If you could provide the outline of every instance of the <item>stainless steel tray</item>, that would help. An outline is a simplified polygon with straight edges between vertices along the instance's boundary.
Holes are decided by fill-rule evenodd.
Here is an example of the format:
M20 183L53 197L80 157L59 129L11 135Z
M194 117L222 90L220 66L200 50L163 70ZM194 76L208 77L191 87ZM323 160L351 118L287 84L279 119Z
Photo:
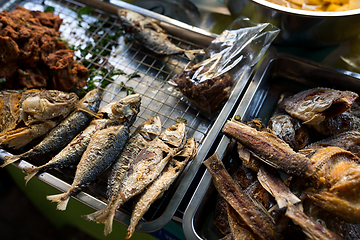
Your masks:
M240 103L236 110L232 116L239 115L243 121L247 121L256 118L261 118L266 125L276 108L277 103L282 93L287 92L291 94L307 89L317 87L327 87L342 90L349 90L360 93L360 74L333 68L293 56L285 54L275 54L264 59L257 70ZM212 222L214 219L214 211L216 203L217 192L212 183L211 175L203 165L199 170L198 175L202 172L201 179L184 214L183 221L183 228L185 235L188 240L203 239L213 240L223 237L216 229ZM229 164L234 159L235 149L233 151L231 142L229 138L223 135L215 151L222 158L225 165Z
M250 77L252 70L245 72L234 88L232 94L216 120L209 120L198 111L189 106L167 81L180 71L189 61L184 55L160 56L154 54L143 47L136 41L127 42L123 36L116 39L107 38L122 27L116 14L118 8L126 8L156 19L160 21L160 25L164 28L173 42L184 48L192 48L207 47L216 35L172 19L121 1L116 1L116 5L95 0L69 1L56 0L50 1L30 0L26 1L8 1L0 9L10 11L17 5L22 5L29 10L44 10L47 5L55 8L54 13L59 15L64 20L60 30L62 34L61 38L67 40L70 45L81 46L92 40L92 50L99 46L100 41L106 40L106 45L102 46L101 51L96 55L101 61L90 60L87 67L96 65L100 70L107 68L109 63L116 68L130 74L136 72L141 76L134 79L121 75L111 78L106 75L99 82L110 81L110 85L104 89L104 94L101 106L117 100L127 92L123 91L130 88L135 92L141 94L142 98L141 110L133 126L132 131L146 119L157 114L161 118L164 128L173 125L179 117L187 120L187 137L194 137L198 144L198 155L186 168L169 190L165 193L163 197L154 203L137 226L137 231L150 232L160 229L172 219L178 208L192 181L219 132L221 127L231 112ZM78 194L74 198L95 209L103 209L106 205L106 186L107 176L105 172L95 182ZM71 185L75 170L69 169L54 170L40 174L39 179L62 191L67 191ZM115 216L115 220L125 225L129 224L131 212L131 202L122 206ZM81 16L82 20L78 22L79 16L76 12L86 6L95 7L94 12ZM15 164L20 170L25 166L30 166L36 164L32 162L21 161ZM11 153L0 149L0 159ZM75 52L81 61L85 59L79 53ZM89 28L94 22L99 23L93 28ZM181 211L177 219L181 218L183 213ZM103 52L109 52L105 56L101 56ZM46 161L50 159L42 159Z

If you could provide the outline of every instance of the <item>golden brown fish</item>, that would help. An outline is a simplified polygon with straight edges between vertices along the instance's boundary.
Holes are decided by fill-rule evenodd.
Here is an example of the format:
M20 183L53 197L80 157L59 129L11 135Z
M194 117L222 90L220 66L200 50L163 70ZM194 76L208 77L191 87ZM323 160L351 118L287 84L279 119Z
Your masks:
M187 163L195 157L197 152L195 138L189 138L186 143L184 147L170 160L161 173L157 178L144 192L140 197L135 206L132 212L130 223L127 230L127 234L126 239L130 238L135 230L135 227L142 217L147 211L153 202L158 199L162 197L163 193L167 190L182 171Z
M360 202L358 197L360 192L360 167L359 158L350 152L340 148L331 146L318 149L312 154L310 159L317 172L310 178L311 182L309 186L305 191L305 194L319 206L325 210L351 223L360 223Z
M263 207L247 194L242 191L239 187L233 180L226 170L222 162L216 153L209 158L203 162L211 174L214 185L218 192L235 210L239 214L241 218L244 222L251 230L257 236L262 239L283 239L279 232L272 218Z
M67 93L55 90L36 90L17 91L1 91L0 94L0 145L16 149L18 149L24 146L36 138L44 135L72 112L78 103L79 99L75 93Z
M290 175L312 175L314 169L312 167L308 158L301 154L297 153L285 142L273 134L265 132L261 132L240 122L231 121L227 121L221 131L228 136L234 138L263 161L268 164Z
M168 162L185 142L186 132L184 123L178 123L166 129L160 136L149 143L136 157L132 162L121 183L121 185L118 193L113 196L106 208L97 211L83 217L89 220L105 224L104 234L107 235L112 232L112 225L115 212L118 208L130 199L141 192L154 181L164 168ZM175 136L182 140L179 147L174 145L180 142L173 138Z
M336 116L348 110L358 96L358 94L350 91L343 91L325 88L313 88L298 93L285 99L279 106L280 108L284 108L289 114L305 122L304 124L316 125L328 119Z

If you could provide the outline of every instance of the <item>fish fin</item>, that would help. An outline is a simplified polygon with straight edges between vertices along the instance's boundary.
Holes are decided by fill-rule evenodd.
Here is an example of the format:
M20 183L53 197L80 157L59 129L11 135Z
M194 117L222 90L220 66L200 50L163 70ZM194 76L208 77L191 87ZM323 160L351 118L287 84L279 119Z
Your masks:
M0 167L2 167L2 168L6 166L19 160L20 160L21 157L19 156L14 155L12 156L6 156L4 162Z
M62 194L58 194L47 196L46 198L51 201L53 202L57 202L57 210L62 210L62 211L66 210L67 205L70 198L71 197L67 194L69 193L60 193Z
M110 212L110 216L108 213L108 216L105 221L104 235L106 236L112 232L113 219L115 214L114 212Z
M38 168L26 167L24 167L23 170L23 172L27 174L27 177L26 175L24 179L25 181L25 185L27 185L28 181L33 177L39 172Z

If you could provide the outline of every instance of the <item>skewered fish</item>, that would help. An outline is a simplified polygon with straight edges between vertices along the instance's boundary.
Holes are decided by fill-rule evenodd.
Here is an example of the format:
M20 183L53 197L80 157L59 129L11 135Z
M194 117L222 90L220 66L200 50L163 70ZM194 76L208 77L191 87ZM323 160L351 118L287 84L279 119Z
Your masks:
M282 140L273 134L266 132L261 132L240 122L231 121L227 121L222 129L222 132L229 136L234 138L263 161L270 165L291 175L312 175L314 171L308 158L301 154L297 153L287 144Z
M2 167L21 159L27 159L45 155L50 153L61 149L65 146L78 134L87 126L93 117L94 116L87 111L93 112L92 113L97 111L100 104L101 98L101 92L97 89L89 92L83 97L79 103L79 107L74 111L58 125L50 131L47 135L41 142L31 149L26 152L19 155L7 156L5 161ZM85 111L82 109L87 109Z
M170 186L182 171L186 164L194 158L197 152L196 145L194 138L189 138L185 144L184 148L179 151L168 163L164 169L158 177L145 191L141 196L137 202L132 213L130 223L127 230L127 234L126 239L130 238L135 230L135 227L141 218L147 211L153 202L161 197L163 194Z
M133 33L135 38L141 42L144 46L157 54L163 54L168 55L182 53L192 54L197 53L204 53L204 49L194 50L189 50L183 49L177 46L170 41L162 28L158 25L158 21L127 9L120 9L118 12L118 16L119 16L123 24L130 29Z
M132 162L122 181L118 194L114 195L108 204L106 208L97 211L97 212L84 216L86 219L94 221L98 223L105 223L105 227L104 234L107 235L112 232L112 224L115 212L119 207L131 198L140 193L156 179L168 162L185 142L185 123L178 123L178 124L171 126L162 133L159 138L155 138L150 144L142 150ZM175 146L178 142L176 139L182 139L180 146Z
M314 89L305 90L287 98L281 103L279 107L284 109L291 115L305 122L304 124L316 125L328 119L338 115L344 112L350 108L352 104L358 96L358 94L350 91L341 91L332 89L322 88L312 88Z
M310 139L307 127L298 119L286 114L278 114L272 117L271 117L268 123L269 128L271 129L273 134L280 138L290 145L290 147L296 151L303 148L310 143Z
M264 208L247 194L244 193L233 180L226 170L222 162L216 153L209 158L203 162L211 174L214 185L218 192L235 210L239 214L241 218L244 222L251 230L258 237L262 239L282 239L282 237L278 231L276 225L271 217Z
M16 149L18 149L24 146L36 138L42 136L48 132L73 111L79 100L75 93L67 93L55 90L27 90L23 91L17 90L0 91L0 145Z
M129 137L129 132L126 126L120 125L116 125L95 132L90 141L78 165L73 182L69 190L65 193L47 196L47 199L53 202L57 202L57 210L65 210L70 197L76 194L84 186L89 184L114 162L115 159L117 158Z

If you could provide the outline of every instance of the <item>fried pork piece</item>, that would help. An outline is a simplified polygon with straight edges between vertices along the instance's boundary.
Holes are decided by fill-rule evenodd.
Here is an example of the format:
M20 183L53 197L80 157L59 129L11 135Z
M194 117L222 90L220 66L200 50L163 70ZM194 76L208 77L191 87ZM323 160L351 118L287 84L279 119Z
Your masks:
M50 12L30 11L18 5L12 13L5 11L0 12L0 77L5 78L7 87L11 89L30 88L44 88L68 91L74 87L84 87L87 81L88 75L87 69L80 63L75 62L73 51L68 49L65 43L57 39L60 35L59 28L62 22L62 19Z

